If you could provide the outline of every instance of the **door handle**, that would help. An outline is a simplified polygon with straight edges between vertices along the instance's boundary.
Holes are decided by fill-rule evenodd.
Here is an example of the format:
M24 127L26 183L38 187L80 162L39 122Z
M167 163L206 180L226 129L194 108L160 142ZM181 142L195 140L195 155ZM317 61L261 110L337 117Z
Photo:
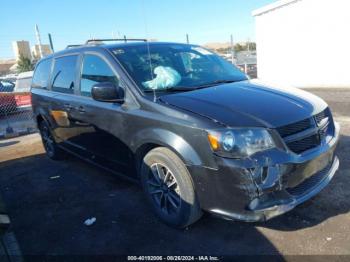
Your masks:
M82 106L80 106L76 109L81 113L85 113L85 108Z
M71 111L73 108L73 106L69 104L64 104L64 108L68 111Z

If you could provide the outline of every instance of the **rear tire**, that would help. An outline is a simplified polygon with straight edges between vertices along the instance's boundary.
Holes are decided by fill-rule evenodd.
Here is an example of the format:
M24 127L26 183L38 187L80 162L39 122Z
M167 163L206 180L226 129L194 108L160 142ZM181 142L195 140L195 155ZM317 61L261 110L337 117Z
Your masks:
M53 160L59 160L63 159L66 155L66 154L62 149L58 147L55 141L50 129L48 125L45 121L41 121L39 124L39 129L41 136L44 148L48 157Z
M199 205L195 192L192 180L186 167L182 160L173 152L167 148L163 147L158 147L147 153L143 160L141 167L141 180L143 187L148 199L157 215L162 221L171 226L181 228L185 227L195 222L203 215Z

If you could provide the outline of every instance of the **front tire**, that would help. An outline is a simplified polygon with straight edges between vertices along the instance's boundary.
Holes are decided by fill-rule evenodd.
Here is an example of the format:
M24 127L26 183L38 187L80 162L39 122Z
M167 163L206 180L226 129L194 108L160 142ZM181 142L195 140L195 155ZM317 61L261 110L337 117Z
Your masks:
M202 214L195 192L192 180L188 171L185 165L179 157L175 153L168 149L163 147L152 149L144 158L141 167L141 180L143 187L148 199L157 215L162 221L171 226L182 228L192 224L200 218Z

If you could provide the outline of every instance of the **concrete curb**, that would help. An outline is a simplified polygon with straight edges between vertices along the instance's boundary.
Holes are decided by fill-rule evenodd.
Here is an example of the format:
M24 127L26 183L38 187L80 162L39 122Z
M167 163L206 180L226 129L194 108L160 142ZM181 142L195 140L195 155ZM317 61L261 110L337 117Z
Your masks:
M29 128L25 130L20 130L16 132L10 133L4 132L0 132L0 139L7 139L16 137L35 133L39 130L33 128Z

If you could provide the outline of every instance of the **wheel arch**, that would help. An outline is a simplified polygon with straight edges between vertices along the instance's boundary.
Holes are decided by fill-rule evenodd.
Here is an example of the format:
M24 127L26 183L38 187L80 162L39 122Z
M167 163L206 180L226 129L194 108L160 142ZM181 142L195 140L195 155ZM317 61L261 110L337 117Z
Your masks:
M39 124L43 121L45 121L49 126L50 128L51 126L51 124L45 113L46 112L42 109L34 113L34 117L36 122L39 128Z
M157 129L150 129L139 132L134 138L131 144L134 152L135 152L135 159L139 165L145 155L151 150L157 147L165 147L173 152L183 161L185 165L203 165L203 162L200 157L191 145L185 140L180 136L170 131L156 128Z

